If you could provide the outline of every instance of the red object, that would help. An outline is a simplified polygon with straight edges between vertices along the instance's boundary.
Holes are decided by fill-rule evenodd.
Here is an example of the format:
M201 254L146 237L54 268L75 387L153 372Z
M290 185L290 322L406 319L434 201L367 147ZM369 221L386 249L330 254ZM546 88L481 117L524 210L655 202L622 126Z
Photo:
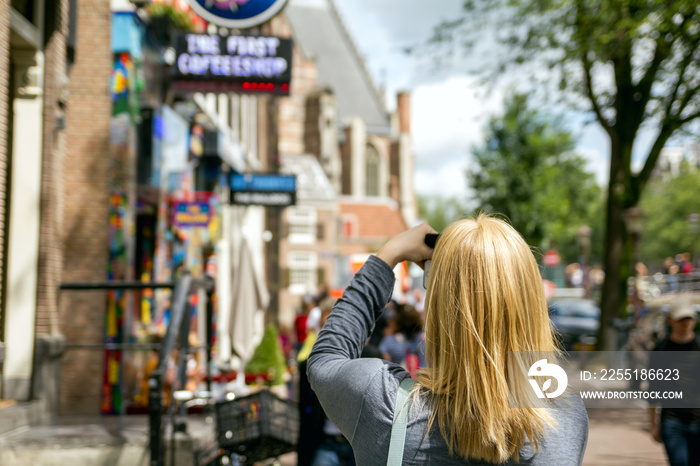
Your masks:
M256 383L259 381L263 383L266 383L270 381L270 375L266 373L246 373L245 376L245 383L247 384L251 384Z
M550 267L555 267L559 265L560 261L560 257L556 250L549 250L544 254L543 258L543 262L545 266Z
M302 343L306 340L307 334L306 325L308 316L304 315L298 315L295 320L295 330L297 341L297 343Z

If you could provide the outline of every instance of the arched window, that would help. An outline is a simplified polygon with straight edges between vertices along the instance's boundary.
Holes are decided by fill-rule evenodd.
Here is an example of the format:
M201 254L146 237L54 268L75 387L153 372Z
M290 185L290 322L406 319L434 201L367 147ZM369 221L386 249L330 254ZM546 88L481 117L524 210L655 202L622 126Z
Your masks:
M365 194L368 196L379 196L380 178L380 158L378 152L374 146L370 144L366 145L365 158Z

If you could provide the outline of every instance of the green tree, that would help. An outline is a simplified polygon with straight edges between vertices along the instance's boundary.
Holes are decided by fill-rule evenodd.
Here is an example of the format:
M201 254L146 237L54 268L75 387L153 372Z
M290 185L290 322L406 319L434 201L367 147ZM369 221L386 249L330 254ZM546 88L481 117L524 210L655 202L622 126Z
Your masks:
M599 345L605 347L606 330L613 319L623 311L626 294L626 281L631 269L631 240L623 219L625 210L638 204L662 150L671 137L697 120L700 115L700 13L696 0L466 0L463 16L437 26L431 45L448 45L447 50L466 47L471 51L485 29L478 27L488 25L504 48L503 60L493 69L497 72L512 71L511 65L527 64L540 71L548 65L562 88L582 97L589 110L608 135L610 142L610 171L606 210L605 263L606 278L602 294ZM643 168L635 173L631 168L633 150L642 126L654 134L650 147L642 154Z
M418 205L419 217L439 232L446 228L449 224L466 215L465 203L454 197L418 195Z
M556 118L529 107L526 95L514 94L506 99L504 115L491 118L487 128L485 145L473 149L475 168L467 170L467 176L481 210L504 214L530 245L539 248L547 248L550 242L554 242L564 260L569 262L578 260L579 253L576 243L576 232L580 226L586 224L600 231L602 225L596 224L596 209L600 208L601 190L592 174L585 170L585 160L573 152L575 141L570 132L563 128Z
M286 370L286 363L282 349L279 340L279 335L275 325L269 324L266 328L261 341L255 350L253 355L245 368L246 374L264 374L270 377L270 385L278 385L284 382L284 374Z
M642 198L640 205L646 215L640 243L640 259L652 270L659 269L665 258L684 252L698 252L697 245L693 245L693 241L697 242L697 235L691 231L688 216L693 213L700 213L700 199L697 195L700 184L700 171L688 171L682 172L678 177L659 177L652 179Z

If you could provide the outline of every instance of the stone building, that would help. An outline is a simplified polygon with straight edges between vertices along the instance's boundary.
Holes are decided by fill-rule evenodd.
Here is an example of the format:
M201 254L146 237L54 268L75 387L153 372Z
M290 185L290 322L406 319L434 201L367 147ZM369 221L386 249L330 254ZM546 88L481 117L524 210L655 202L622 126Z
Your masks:
M279 256L279 266L288 277L295 277L280 297L279 310L280 320L290 321L304 293L312 293L320 284L341 290L347 283L353 270L351 263L354 258L375 252L388 238L416 222L417 210L413 184L413 155L410 136L410 93L400 93L397 97L397 112L389 112L364 63L332 2L299 2L291 1L278 21L288 27L295 42L294 95L280 101L279 136L279 153L285 155L311 155L317 158L337 196L336 238L334 243L323 247L318 243L315 252L297 250L282 234L283 249L288 254ZM320 257L334 257L333 266L319 267ZM310 273L308 267L315 267L318 273ZM307 260L297 261L301 253Z

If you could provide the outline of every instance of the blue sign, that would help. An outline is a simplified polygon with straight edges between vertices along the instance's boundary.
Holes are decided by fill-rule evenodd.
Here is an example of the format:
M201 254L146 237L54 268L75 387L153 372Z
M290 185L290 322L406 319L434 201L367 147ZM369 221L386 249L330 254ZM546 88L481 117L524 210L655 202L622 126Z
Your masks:
M196 13L206 20L217 25L230 28L249 28L263 23L277 14L286 4L287 0L189 0L189 4Z
M284 207L296 204L296 177L292 175L266 174L233 174L231 177L231 203L239 205L258 205L274 207Z
M296 177L292 175L266 174L233 174L231 178L231 189L234 191L274 192L296 192Z

